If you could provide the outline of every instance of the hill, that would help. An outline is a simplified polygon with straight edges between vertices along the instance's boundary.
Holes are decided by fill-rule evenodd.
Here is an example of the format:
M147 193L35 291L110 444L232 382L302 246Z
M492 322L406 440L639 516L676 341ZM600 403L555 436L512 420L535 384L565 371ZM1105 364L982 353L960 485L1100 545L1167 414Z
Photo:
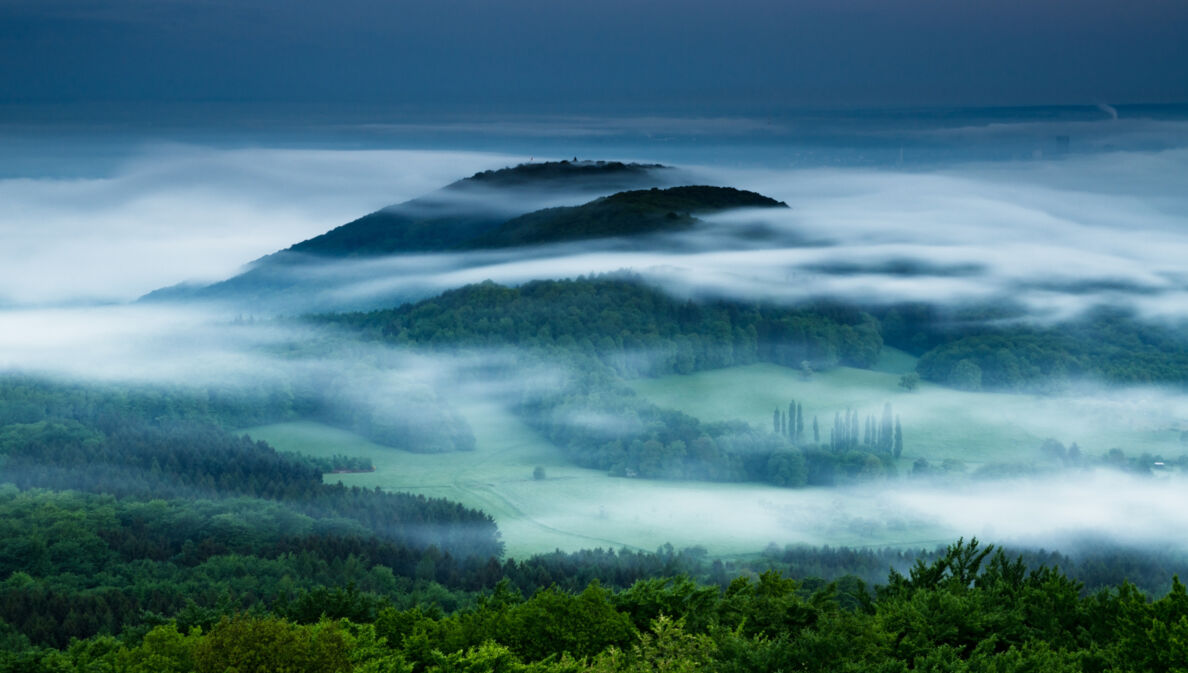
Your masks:
M530 164L479 173L451 184L430 195L382 209L290 247L287 251L312 255L346 257L449 250L458 248L516 216L533 210L543 202L566 196L583 197L662 183L662 172L672 170L661 165L614 162L578 162L563 161Z
M314 273L315 267L343 259L367 259L402 253L427 253L469 248L472 240L525 213L567 202L572 203L622 191L670 184L679 179L676 170L664 165L600 161L562 161L525 164L480 172L448 185L428 195L384 208L250 263L242 274L210 285L183 283L151 292L142 298L147 301L235 301L281 311L328 310L340 304L333 302L323 306L312 298L320 292L344 287L373 277L373 271L340 266L331 274ZM385 295L385 301L403 301L426 296L413 289L411 294Z
M251 263L244 273L211 285L180 285L155 291L143 299L150 301L226 301L252 305L252 309L283 313L362 309L416 300L436 294L442 289L399 266L386 263L393 255L491 250L569 241L636 236L687 229L699 221L696 216L734 208L787 207L783 203L756 193L726 187L704 186L660 187L682 178L674 169L663 165L597 161L537 163L478 173L425 196L385 208ZM467 257L441 262L455 266L479 263ZM584 200L580 206L557 206Z
M684 186L664 189L637 190L617 193L579 206L550 208L520 216L504 223L494 230L471 241L471 248L493 248L566 241L647 234L688 228L697 222L694 213L707 213L735 208L762 207L788 207L783 203L757 193L726 187L700 186Z

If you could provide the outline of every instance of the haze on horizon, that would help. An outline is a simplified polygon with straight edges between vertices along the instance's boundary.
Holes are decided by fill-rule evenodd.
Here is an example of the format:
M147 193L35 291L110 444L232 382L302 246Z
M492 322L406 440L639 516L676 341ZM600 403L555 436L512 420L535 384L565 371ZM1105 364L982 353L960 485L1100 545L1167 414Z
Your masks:
M667 108L695 116L705 111L800 106L1040 105L1044 104L1188 103L1188 5L1174 0L1047 0L1032 3L846 0L774 0L633 2L616 0L601 3L457 0L447 2L295 1L119 0L0 0L0 103L304 102L384 105L403 112L454 108L482 114L495 110L570 109L604 113L627 109Z

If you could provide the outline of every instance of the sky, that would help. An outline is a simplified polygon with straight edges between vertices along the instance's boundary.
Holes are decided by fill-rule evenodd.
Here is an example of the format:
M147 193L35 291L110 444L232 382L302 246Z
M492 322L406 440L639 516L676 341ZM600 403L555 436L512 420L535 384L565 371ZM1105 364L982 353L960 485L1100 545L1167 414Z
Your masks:
M371 0L0 0L0 103L159 102L323 102L401 106L417 109L557 108L726 107L1188 103L1188 4L1180 0L714 0L437 0L430 2Z

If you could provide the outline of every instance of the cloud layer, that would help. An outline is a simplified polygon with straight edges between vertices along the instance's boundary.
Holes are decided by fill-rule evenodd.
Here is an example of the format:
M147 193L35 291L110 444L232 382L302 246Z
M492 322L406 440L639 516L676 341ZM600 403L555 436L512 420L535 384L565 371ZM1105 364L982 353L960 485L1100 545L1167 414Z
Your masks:
M70 179L0 179L0 202L7 204L0 216L0 304L38 304L83 301L126 301L157 288L188 280L216 281L234 273L246 262L317 234L383 206L420 195L482 169L515 162L499 155L457 152L370 151L255 149L221 150L183 146L153 146L137 154L110 175Z

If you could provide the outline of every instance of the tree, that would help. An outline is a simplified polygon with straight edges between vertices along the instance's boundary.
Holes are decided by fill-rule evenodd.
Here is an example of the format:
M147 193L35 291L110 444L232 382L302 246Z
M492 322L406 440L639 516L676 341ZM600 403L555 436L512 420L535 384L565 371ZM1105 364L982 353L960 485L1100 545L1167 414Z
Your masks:
M542 466L538 465L533 468L533 479L538 481L546 479L546 469Z
M1075 466L1081 464L1082 454L1080 448L1076 442L1074 442L1068 447L1067 458L1068 463Z
M195 672L200 673L221 673L228 670L249 671L280 671L284 670L335 673L350 670L348 643L345 633L334 623L324 623L307 626L296 625L275 617L238 616L232 619L224 618L196 647L194 653Z
M767 464L768 479L771 483L778 486L793 487L803 486L807 480L807 469L804 457L797 448L790 451L783 451L772 454Z
M899 380L898 386L908 392L913 392L918 386L920 381L920 377L918 373L913 371L902 375Z
M903 443L902 430L899 417L895 417L893 454L896 458L900 457L903 449Z
M817 416L814 415L812 423L813 434L814 440L814 444L820 444L820 436L819 425Z
M1040 450L1042 455L1056 462L1064 463L1066 457L1066 449L1062 443L1053 438L1046 438L1041 445Z
M800 366L801 378L804 380L810 380L814 373L811 363L807 360L801 360Z
M912 473L917 476L930 474L931 468L928 462L925 458L921 457L915 460L913 464Z
M803 408L801 404L797 402L796 425L795 439L799 442L803 438L804 432L804 427Z
M967 359L962 359L954 365L949 378L951 384L960 389L972 391L980 390L982 386L982 369L973 360Z
M890 453L893 449L893 418L892 407L890 403L885 403L879 431L879 450Z

